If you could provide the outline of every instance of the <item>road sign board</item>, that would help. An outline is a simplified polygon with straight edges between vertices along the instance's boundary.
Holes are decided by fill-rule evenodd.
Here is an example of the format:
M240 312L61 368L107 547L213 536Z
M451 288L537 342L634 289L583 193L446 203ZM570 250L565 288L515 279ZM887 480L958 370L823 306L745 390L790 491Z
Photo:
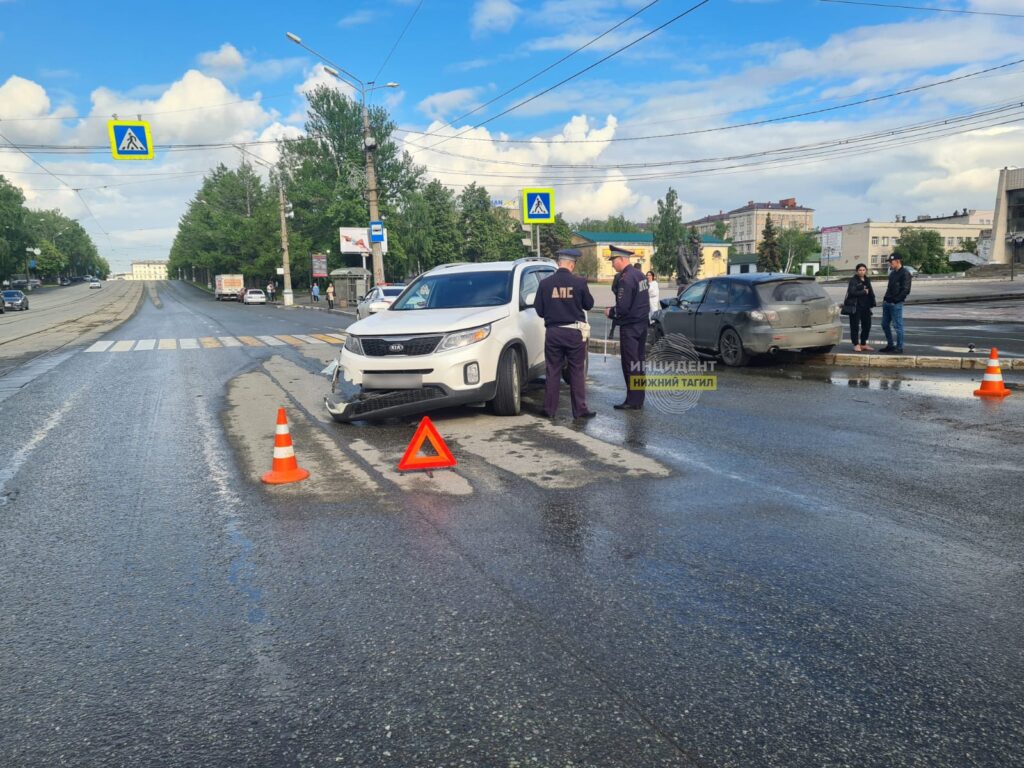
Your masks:
M384 228L383 221L371 221L369 229L370 239L371 244L372 242L384 243Z
M523 223L528 224L554 223L555 219L554 200L554 190L550 188L529 188L522 191L522 207Z
M108 130L112 155L114 159L123 160L144 160L153 159L154 151L150 126L148 122L139 120L133 121L109 120L108 125Z
M369 255L371 252L369 232L366 228L344 227L339 227L340 253L349 254ZM388 244L387 229L383 231L382 246L382 253L388 254Z

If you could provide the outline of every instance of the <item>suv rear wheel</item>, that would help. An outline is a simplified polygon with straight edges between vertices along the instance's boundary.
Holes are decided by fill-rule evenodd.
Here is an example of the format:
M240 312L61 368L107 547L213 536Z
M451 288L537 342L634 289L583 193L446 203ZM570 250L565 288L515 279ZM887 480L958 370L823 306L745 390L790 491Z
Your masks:
M743 347L742 341L737 331L731 328L726 328L721 334L719 342L719 352L723 362L728 366L733 367L743 366L748 362L749 356Z
M508 348L502 355L498 365L496 393L492 403L492 408L495 414L501 416L512 416L519 415L521 408L521 399L522 377L520 356L514 348Z

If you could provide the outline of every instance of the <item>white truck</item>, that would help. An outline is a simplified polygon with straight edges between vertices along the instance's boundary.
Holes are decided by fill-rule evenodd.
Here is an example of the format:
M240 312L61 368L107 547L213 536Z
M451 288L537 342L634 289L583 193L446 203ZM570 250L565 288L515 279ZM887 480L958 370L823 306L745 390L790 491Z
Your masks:
M215 296L216 300L240 300L245 288L243 275L239 274L220 274L215 276Z

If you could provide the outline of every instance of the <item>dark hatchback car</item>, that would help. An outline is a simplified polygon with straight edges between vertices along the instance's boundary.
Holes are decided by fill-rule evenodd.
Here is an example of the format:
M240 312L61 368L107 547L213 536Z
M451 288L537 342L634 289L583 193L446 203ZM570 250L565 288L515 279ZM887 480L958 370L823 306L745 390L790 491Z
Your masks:
M4 290L2 293L2 309L7 310L16 310L23 311L29 309L29 301L27 296L20 290Z
M700 350L718 355L727 366L739 366L747 363L751 355L773 354L783 350L827 352L841 341L842 335L839 307L813 278L781 273L749 273L714 277L688 285L677 298L661 301L663 309L653 313L653 340L672 334L683 334Z

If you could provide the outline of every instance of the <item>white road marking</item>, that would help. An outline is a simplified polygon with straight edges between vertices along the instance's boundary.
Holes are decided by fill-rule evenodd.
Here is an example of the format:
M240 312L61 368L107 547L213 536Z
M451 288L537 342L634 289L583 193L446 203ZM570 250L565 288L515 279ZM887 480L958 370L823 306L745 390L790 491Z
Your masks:
M49 417L27 442L23 444L13 456L8 464L0 470L0 507L7 502L5 487L17 474L32 452L59 423L70 410L74 404L74 400L70 399L59 409L53 412Z
M282 341L273 336L259 336L255 338L257 338L261 341L270 346L284 346L285 342Z
M155 347L156 339L144 339L139 341L135 347L135 351L144 351L153 350Z
M220 341L225 347L239 347L243 346L241 342L234 337L230 336L221 336L217 337Z
M179 340L179 345L181 349L199 349L199 345L197 339L193 338L188 338Z
M123 340L121 341L117 341L113 346L110 351L115 352L126 352L131 350L134 344L134 340Z
M296 338L306 343L311 344L325 345L327 342L307 335L293 334L294 338Z
M89 347L86 351L89 352L102 352L106 351L113 345L114 341L97 341Z

